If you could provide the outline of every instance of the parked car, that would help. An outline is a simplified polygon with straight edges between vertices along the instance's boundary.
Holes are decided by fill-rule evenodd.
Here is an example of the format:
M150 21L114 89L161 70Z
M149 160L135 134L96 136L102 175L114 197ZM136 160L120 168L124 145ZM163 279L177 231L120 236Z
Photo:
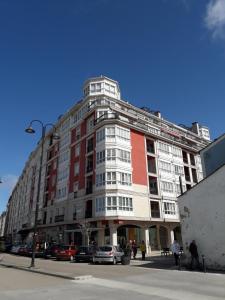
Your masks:
M96 252L93 257L93 263L104 263L109 262L115 264L119 262L121 262L121 258L124 254L123 250L120 247L111 245L106 245L104 246L100 246Z
M19 249L18 250L18 254L21 255L27 256L29 252L30 248L26 245L21 245Z
M62 246L61 246L59 251L57 252L56 257L57 260L73 260L75 255L77 252L77 247L73 245L72 246L70 245L64 245Z
M18 254L19 250L21 246L22 245L13 245L11 248L10 253L14 254Z
M48 259L46 258L56 257L58 252L61 248L60 249L60 245L56 244L55 244L48 246L44 251L44 258L45 258Z
M76 262L83 261L92 262L93 258L93 256L96 252L98 248L94 246L80 246L78 249L77 253L75 255L74 259Z

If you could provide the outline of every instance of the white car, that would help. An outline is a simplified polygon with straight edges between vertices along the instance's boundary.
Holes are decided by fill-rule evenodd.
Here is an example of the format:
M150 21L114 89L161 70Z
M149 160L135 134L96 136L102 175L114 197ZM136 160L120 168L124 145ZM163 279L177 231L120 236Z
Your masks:
M121 262L121 259L124 254L124 252L119 248L121 247L110 245L99 246L95 253L93 257L93 263L104 263L108 262L114 264Z

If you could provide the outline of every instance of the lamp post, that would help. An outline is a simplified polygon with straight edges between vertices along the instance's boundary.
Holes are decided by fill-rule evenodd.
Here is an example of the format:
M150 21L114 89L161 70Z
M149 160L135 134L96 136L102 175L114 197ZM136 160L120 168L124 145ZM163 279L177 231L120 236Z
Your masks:
M38 218L40 194L41 174L42 171L43 155L44 141L46 132L46 128L49 126L53 127L54 131L53 135L53 139L59 139L59 135L56 133L56 129L54 125L50 123L44 124L39 120L32 120L29 125L25 130L26 133L33 134L35 133L35 131L32 127L32 124L35 122L40 124L42 132L41 133L41 147L40 162L38 180L37 193L37 197L35 209L35 215L33 231L33 235L32 252L31 264L30 267L35 267L35 256L36 242L36 238Z

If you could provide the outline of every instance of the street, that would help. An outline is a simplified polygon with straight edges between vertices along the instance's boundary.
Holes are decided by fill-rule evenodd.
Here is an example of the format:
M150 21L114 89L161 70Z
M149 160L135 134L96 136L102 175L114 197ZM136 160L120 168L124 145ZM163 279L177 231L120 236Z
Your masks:
M43 262L49 269L57 271L60 269L65 274L70 274L75 276L93 275L81 280L68 280L40 274L36 274L29 272L0 266L0 300L26 300L67 299L105 299L107 296L107 300L116 299L185 299L203 299L224 299L225 291L225 274L220 274L180 271L173 269L168 270L148 268L149 261L142 264L136 263L129 266L91 265L84 263L77 264L65 262L48 261L37 259L37 264L40 266ZM24 263L27 258L7 255L4 260L10 261L20 260Z

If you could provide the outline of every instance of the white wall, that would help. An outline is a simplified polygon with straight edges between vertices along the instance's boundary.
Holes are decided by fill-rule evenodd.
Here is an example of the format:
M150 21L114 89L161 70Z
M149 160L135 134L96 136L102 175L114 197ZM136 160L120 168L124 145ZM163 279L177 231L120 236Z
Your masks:
M225 233L224 235L225 223L225 165L216 172L201 182L191 190L178 198L180 212L182 236L185 254L189 257L188 246L193 239L195 239L199 250L200 262L202 258L201 255L204 254L206 258L206 265L211 268L218 269L225 269Z

